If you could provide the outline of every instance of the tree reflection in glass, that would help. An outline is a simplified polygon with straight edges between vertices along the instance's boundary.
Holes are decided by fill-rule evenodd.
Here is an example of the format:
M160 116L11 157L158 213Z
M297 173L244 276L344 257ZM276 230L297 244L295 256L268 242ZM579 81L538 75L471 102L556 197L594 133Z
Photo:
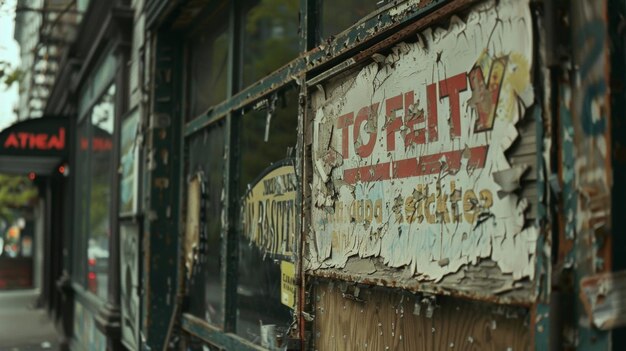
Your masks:
M298 55L299 45L298 26L299 0L248 0L245 4L243 60L243 87L247 86L272 72L292 60Z
M326 40L348 28L370 13L376 10L378 0L349 0L335 1L321 0L322 13L321 34L322 40Z

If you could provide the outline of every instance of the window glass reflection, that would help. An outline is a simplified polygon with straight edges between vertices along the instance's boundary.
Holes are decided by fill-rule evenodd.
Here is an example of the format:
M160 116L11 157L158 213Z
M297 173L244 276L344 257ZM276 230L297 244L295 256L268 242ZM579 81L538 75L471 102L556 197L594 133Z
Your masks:
M271 73L297 56L299 48L298 29L299 0L250 0L246 2L244 20L243 80L244 87Z
M87 240L88 233L89 205L90 199L88 195L90 171L89 166L89 155L90 149L88 141L89 140L90 120L85 117L77 126L77 149L76 154L75 179L82 179L86 181L75 181L75 239L72 244L76 253L86 247L83 243ZM80 282L84 282L87 276L86 265L81 261L76 260L74 264L73 274L75 279Z
M89 139L81 140L81 146L89 149L90 166L89 213L89 226L87 246L87 257L88 261L87 284L88 290L101 297L107 297L110 224L111 177L114 166L112 157L115 107L114 101L115 97L115 85L111 85L92 108L91 115L91 131Z
M322 40L328 39L328 38L341 32L356 23L364 17L377 9L377 0L371 0L364 1L360 0L347 0L337 1L321 0L322 13L321 34Z
M262 344L263 334L281 334L286 331L292 320L291 309L281 302L281 261L289 259L268 251L251 242L240 227L238 282L238 309L237 334L258 344ZM292 91L276 100L276 108L268 122L266 111L253 112L243 116L241 140L241 185L238 193L243 197L260 175L273 164L285 160L289 149L295 147L297 132L297 94ZM264 142L266 131L268 132L268 141Z
M205 112L212 106L222 101L226 98L227 87L228 49L228 42L229 38L226 25L224 25L216 29L211 22L209 27L203 29L192 35L189 41L189 73L188 77L189 91L189 103L188 120L198 116ZM228 23L224 21L223 24Z
M206 231L206 248L195 273L192 277L189 284L189 311L193 314L220 328L223 320L223 305L222 296L223 286L220 275L221 263L221 223L224 158L224 137L225 129L223 124L219 124L193 137L189 143L189 177L195 177L199 174L204 184L205 192L205 217L197 216Z

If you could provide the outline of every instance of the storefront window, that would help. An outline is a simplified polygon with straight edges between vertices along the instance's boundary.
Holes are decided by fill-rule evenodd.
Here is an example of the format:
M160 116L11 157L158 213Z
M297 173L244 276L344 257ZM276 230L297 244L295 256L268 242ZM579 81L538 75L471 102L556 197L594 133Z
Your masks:
M88 228L88 215L90 198L87 196L89 188L89 181L75 181L75 215L74 219L75 223L75 238L72 243L74 252L82 252L84 247L85 238L87 238ZM89 126L90 122L88 118L84 118L78 123L77 130L77 138L75 175L75 179L87 180L89 172L89 156L90 148L88 143L90 130ZM84 282L87 275L87 270L83 260L75 260L73 270L74 278L79 282Z
M299 0L286 0L282 1L270 0L250 0L246 2L246 10L244 18L243 83L244 87L271 73L297 56L299 48L298 24Z
M290 172L280 165L289 165L290 151L296 146L297 124L297 94L293 90L282 96L270 99L268 110L253 112L243 116L241 142L241 187L239 191L242 196L242 225L240 229L238 281L238 306L237 335L267 347L279 346L273 336L285 333L292 320L290 303L281 299L281 270L286 265L291 265L295 235L295 197L290 197L287 193L295 193L295 173Z
M189 311L193 314L220 328L223 321L223 303L222 299L223 283L221 279L221 249L222 245L221 234L222 197L224 164L224 137L225 129L223 124L219 124L193 137L189 143L189 180L196 179L203 183L200 198L203 203L198 207L205 212L191 217L196 219L203 228L203 232L199 234L205 238L199 238L197 248L202 240L202 248L198 253L198 260L194 264L194 271L189 280ZM187 196L194 196L188 192Z
M227 86L228 50L229 37L227 30L226 22L222 22L222 25L217 27L212 23L191 35L188 44L189 56L188 87L189 91L188 120L196 117L207 111L210 107L226 99Z
M377 9L377 3L380 1L372 0L365 1L359 0L331 1L325 0L321 0L322 14L321 33L322 40L326 40L339 33L356 23L363 18Z
M93 107L90 114L90 138L80 140L80 147L88 149L89 165L89 197L89 224L87 238L87 286L88 290L103 298L107 295L108 268L110 227L111 177L114 163L112 158L115 106L114 102L115 94L115 85L111 85L99 99Z

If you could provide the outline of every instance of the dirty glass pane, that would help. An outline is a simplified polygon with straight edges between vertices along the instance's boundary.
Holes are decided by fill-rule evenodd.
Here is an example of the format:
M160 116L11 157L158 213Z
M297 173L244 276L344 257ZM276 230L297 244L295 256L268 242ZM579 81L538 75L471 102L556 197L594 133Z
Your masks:
M247 86L274 71L296 57L299 49L298 24L299 0L247 0L245 4L244 22L243 71L243 87Z
M321 24L321 39L325 40L341 32L357 22L362 18L377 9L378 0L369 0L365 1L359 0L347 0L339 1L321 0L322 13Z
M206 251L198 264L198 269L191 279L189 285L189 312L201 318L214 325L221 327L223 319L223 307L222 294L223 286L220 275L221 261L221 222L224 158L224 137L225 129L223 124L219 124L192 137L188 144L189 158L189 171L188 178L200 174L205 186L205 217L200 216L200 225L204 225L206 236Z
M264 344L262 336L265 330L267 335L282 334L292 321L291 309L281 303L281 261L289 259L268 251L253 243L244 235L243 228L239 228L240 236L239 248L238 307L237 334L258 344ZM297 94L292 91L283 96L269 99L268 106L274 105L275 107L268 124L268 110L252 112L242 117L241 152L241 187L238 191L243 200L246 196L247 189L253 189L257 179L267 168L286 159L290 149L295 147L297 138ZM267 127L268 141L264 141Z
M78 253L83 252L85 247L84 243L87 237L88 230L89 202L89 196L87 196L89 187L89 181L75 181L75 210L74 214L75 226L74 239L72 243L74 252ZM89 144L89 126L90 122L88 118L84 118L77 126L77 145L75 173L74 179L88 179L90 171L88 162L90 149ZM74 279L81 283L85 282L87 274L83 255L77 254L80 260L74 261L73 268Z
M192 119L200 115L208 110L208 108L226 99L227 85L228 34L226 25L228 21L220 21L223 25L218 27L213 23L191 35L188 43L189 57L188 86L189 95L188 114L188 120Z
M114 103L115 95L115 85L111 85L99 99L92 109L91 114L91 137L89 142L90 152L90 177L89 230L87 246L88 270L87 276L88 280L88 290L103 298L107 296L110 225L111 183L111 174L115 164L112 158L115 107Z

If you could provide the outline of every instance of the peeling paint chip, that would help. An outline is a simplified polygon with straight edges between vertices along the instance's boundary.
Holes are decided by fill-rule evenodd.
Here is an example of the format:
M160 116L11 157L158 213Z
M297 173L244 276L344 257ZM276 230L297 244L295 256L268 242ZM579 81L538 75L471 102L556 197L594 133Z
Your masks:
M581 281L580 297L586 312L594 326L603 330L609 330L614 328L626 326L626 271L605 273L583 278Z

